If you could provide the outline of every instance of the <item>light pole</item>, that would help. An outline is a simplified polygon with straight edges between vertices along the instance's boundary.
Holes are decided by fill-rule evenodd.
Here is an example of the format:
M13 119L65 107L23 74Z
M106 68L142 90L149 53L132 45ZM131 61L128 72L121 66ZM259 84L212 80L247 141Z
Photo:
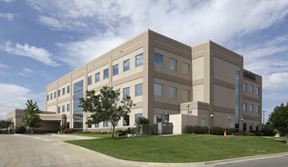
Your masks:
M212 114L209 115L209 121L208 132L209 136L211 132L211 119L215 116Z
M230 128L234 128L231 126L231 117L230 116L228 117L229 123Z
M242 132L243 130L243 123L244 119L242 117L240 120L239 131L240 133L240 127L242 123Z

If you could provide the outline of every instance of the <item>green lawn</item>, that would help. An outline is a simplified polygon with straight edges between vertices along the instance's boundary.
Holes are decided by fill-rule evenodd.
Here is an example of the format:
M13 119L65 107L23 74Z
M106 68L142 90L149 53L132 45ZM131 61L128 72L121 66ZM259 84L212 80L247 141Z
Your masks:
M117 158L136 161L157 162L192 162L207 161L254 155L274 153L284 152L288 152L288 146L281 142L262 137L246 136L233 136L225 137L221 136L195 135L182 135L178 136L160 136L146 137L124 138L106 138L91 140L67 141L70 143L85 147Z

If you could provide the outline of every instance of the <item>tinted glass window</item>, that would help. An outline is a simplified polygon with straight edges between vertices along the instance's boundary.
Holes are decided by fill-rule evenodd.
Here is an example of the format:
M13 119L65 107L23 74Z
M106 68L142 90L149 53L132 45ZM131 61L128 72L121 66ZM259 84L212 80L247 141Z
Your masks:
M162 96L163 94L163 86L160 84L154 83L154 95L157 96Z
M130 70L130 59L128 59L124 61L123 64L123 72Z
M154 53L154 65L160 67L164 66L163 65L163 55L162 55L158 53Z
M117 64L113 66L113 76L120 74L119 73L119 68L118 64Z
M135 96L141 96L143 93L143 84L141 83L142 84L135 85Z
M100 72L99 72L95 74L95 82L99 82L100 80Z
M143 53L136 55L135 60L135 66L137 67L142 66L143 62Z
M103 73L103 77L104 81L106 79L108 79L109 75L109 71L108 68L104 70Z

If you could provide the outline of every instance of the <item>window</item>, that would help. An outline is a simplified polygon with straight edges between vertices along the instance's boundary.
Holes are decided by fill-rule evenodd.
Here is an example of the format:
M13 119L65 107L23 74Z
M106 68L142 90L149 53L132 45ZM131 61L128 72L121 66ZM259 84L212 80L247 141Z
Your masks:
M113 66L113 76L120 74L119 73L119 68L118 64L117 64Z
M154 95L157 96L163 96L163 85L155 83L154 84Z
M71 111L70 110L70 104L67 104L66 109L67 112Z
M136 113L135 116L135 125L137 123L142 116L144 114L140 113Z
M177 71L177 60L172 58L169 58L169 60L168 69L172 71Z
M109 71L108 68L104 70L103 73L103 77L104 81L106 79L108 79L109 75Z
M96 123L95 126L97 128L99 128L99 123Z
M182 90L182 100L185 102L189 101L189 97L190 91L188 90Z
M243 83L243 91L246 92L247 92L247 83Z
M123 118L123 126L129 126L130 122L130 120L129 115L124 115Z
M163 67L163 55L162 55L158 53L154 53L154 65L159 67Z
M54 93L54 98L58 97L57 96L56 90Z
M168 89L168 96L172 98L176 98L177 96L177 88L169 86Z
M61 90L58 90L58 98L61 94Z
M259 88L257 87L255 87L255 93L258 97L259 93Z
M255 105L255 112L259 112L259 106L257 105Z
M247 112L247 103L243 103L243 111L246 112Z
M89 121L88 123L88 128L91 128L92 126L92 125Z
M62 95L65 95L65 88L66 87L62 88Z
M249 93L253 93L253 85L252 84L248 84L248 91Z
M127 98L125 97L130 96L130 88L128 87L124 88L123 89L123 98Z
M100 72L97 72L95 75L95 83L99 82L100 80Z
M88 79L88 85L91 85L92 83L92 76L89 76Z
M108 127L108 121L103 121L103 127Z
M135 56L135 66L138 67L143 65L143 53L141 53Z
M59 114L61 109L59 105L57 108L57 111Z
M51 101L53 98L53 94L51 92L50 97Z
M186 63L183 62L183 73L187 74L190 73L190 64Z
M49 95L47 95L46 98L47 101L49 101Z
M62 112L65 112L65 105L62 105Z
M248 112L253 112L253 106L254 105L250 104L248 106Z
M67 94L71 93L70 92L70 85L68 85L67 88Z
M142 96L143 92L143 84L142 83L140 84L135 85L135 96Z
M123 72L130 70L130 59L128 59L124 61L123 64Z

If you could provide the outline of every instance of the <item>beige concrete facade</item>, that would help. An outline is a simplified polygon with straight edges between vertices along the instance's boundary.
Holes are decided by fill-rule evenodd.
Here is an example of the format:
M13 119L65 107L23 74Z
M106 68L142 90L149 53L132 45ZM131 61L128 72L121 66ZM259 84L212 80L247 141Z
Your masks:
M133 127L137 116L141 115L149 119L151 124L163 121L169 121L169 115L181 113L191 115L198 118L197 123L192 121L191 125L210 126L215 126L229 128L239 127L240 129L253 130L259 129L261 124L262 96L262 80L261 76L247 71L243 69L243 57L211 41L194 47L189 46L149 30L134 38L99 57L87 64L82 66L68 74L49 84L46 88L47 101L45 110L67 115L67 119L70 128L79 128L85 130L103 130L110 129L110 126L106 127L103 122L98 125L86 125L87 113L77 112L77 96L84 96L86 90L96 90L97 93L103 86L112 86L116 89L120 90L122 97L124 91L129 90L129 94L136 105L130 114L129 121L129 125L124 126L123 122L127 122L122 119L118 124L118 128L122 128ZM136 66L136 57L142 55L140 65ZM118 65L118 74L113 76L113 67ZM142 93L136 95L136 91L142 83ZM129 69L125 71L123 63L128 61ZM80 93L75 85L79 84L80 80L82 86ZM182 117L170 116L171 122ZM109 72L106 79L104 79L104 72L107 68ZM245 110L252 106L252 110ZM78 121L81 125L73 123ZM245 105L250 106L245 108Z
M66 119L65 115L59 114L58 114L55 112L42 112L38 114L41 120L41 121L39 125L41 126L37 128L34 128L34 132L35 131L39 133L44 132L55 132L59 131L60 125L62 125L62 121L66 121L63 119ZM11 120L13 123L13 129L16 129L17 127L24 126L23 119L24 114L24 110L22 109L15 109L7 113L6 118L7 120Z

